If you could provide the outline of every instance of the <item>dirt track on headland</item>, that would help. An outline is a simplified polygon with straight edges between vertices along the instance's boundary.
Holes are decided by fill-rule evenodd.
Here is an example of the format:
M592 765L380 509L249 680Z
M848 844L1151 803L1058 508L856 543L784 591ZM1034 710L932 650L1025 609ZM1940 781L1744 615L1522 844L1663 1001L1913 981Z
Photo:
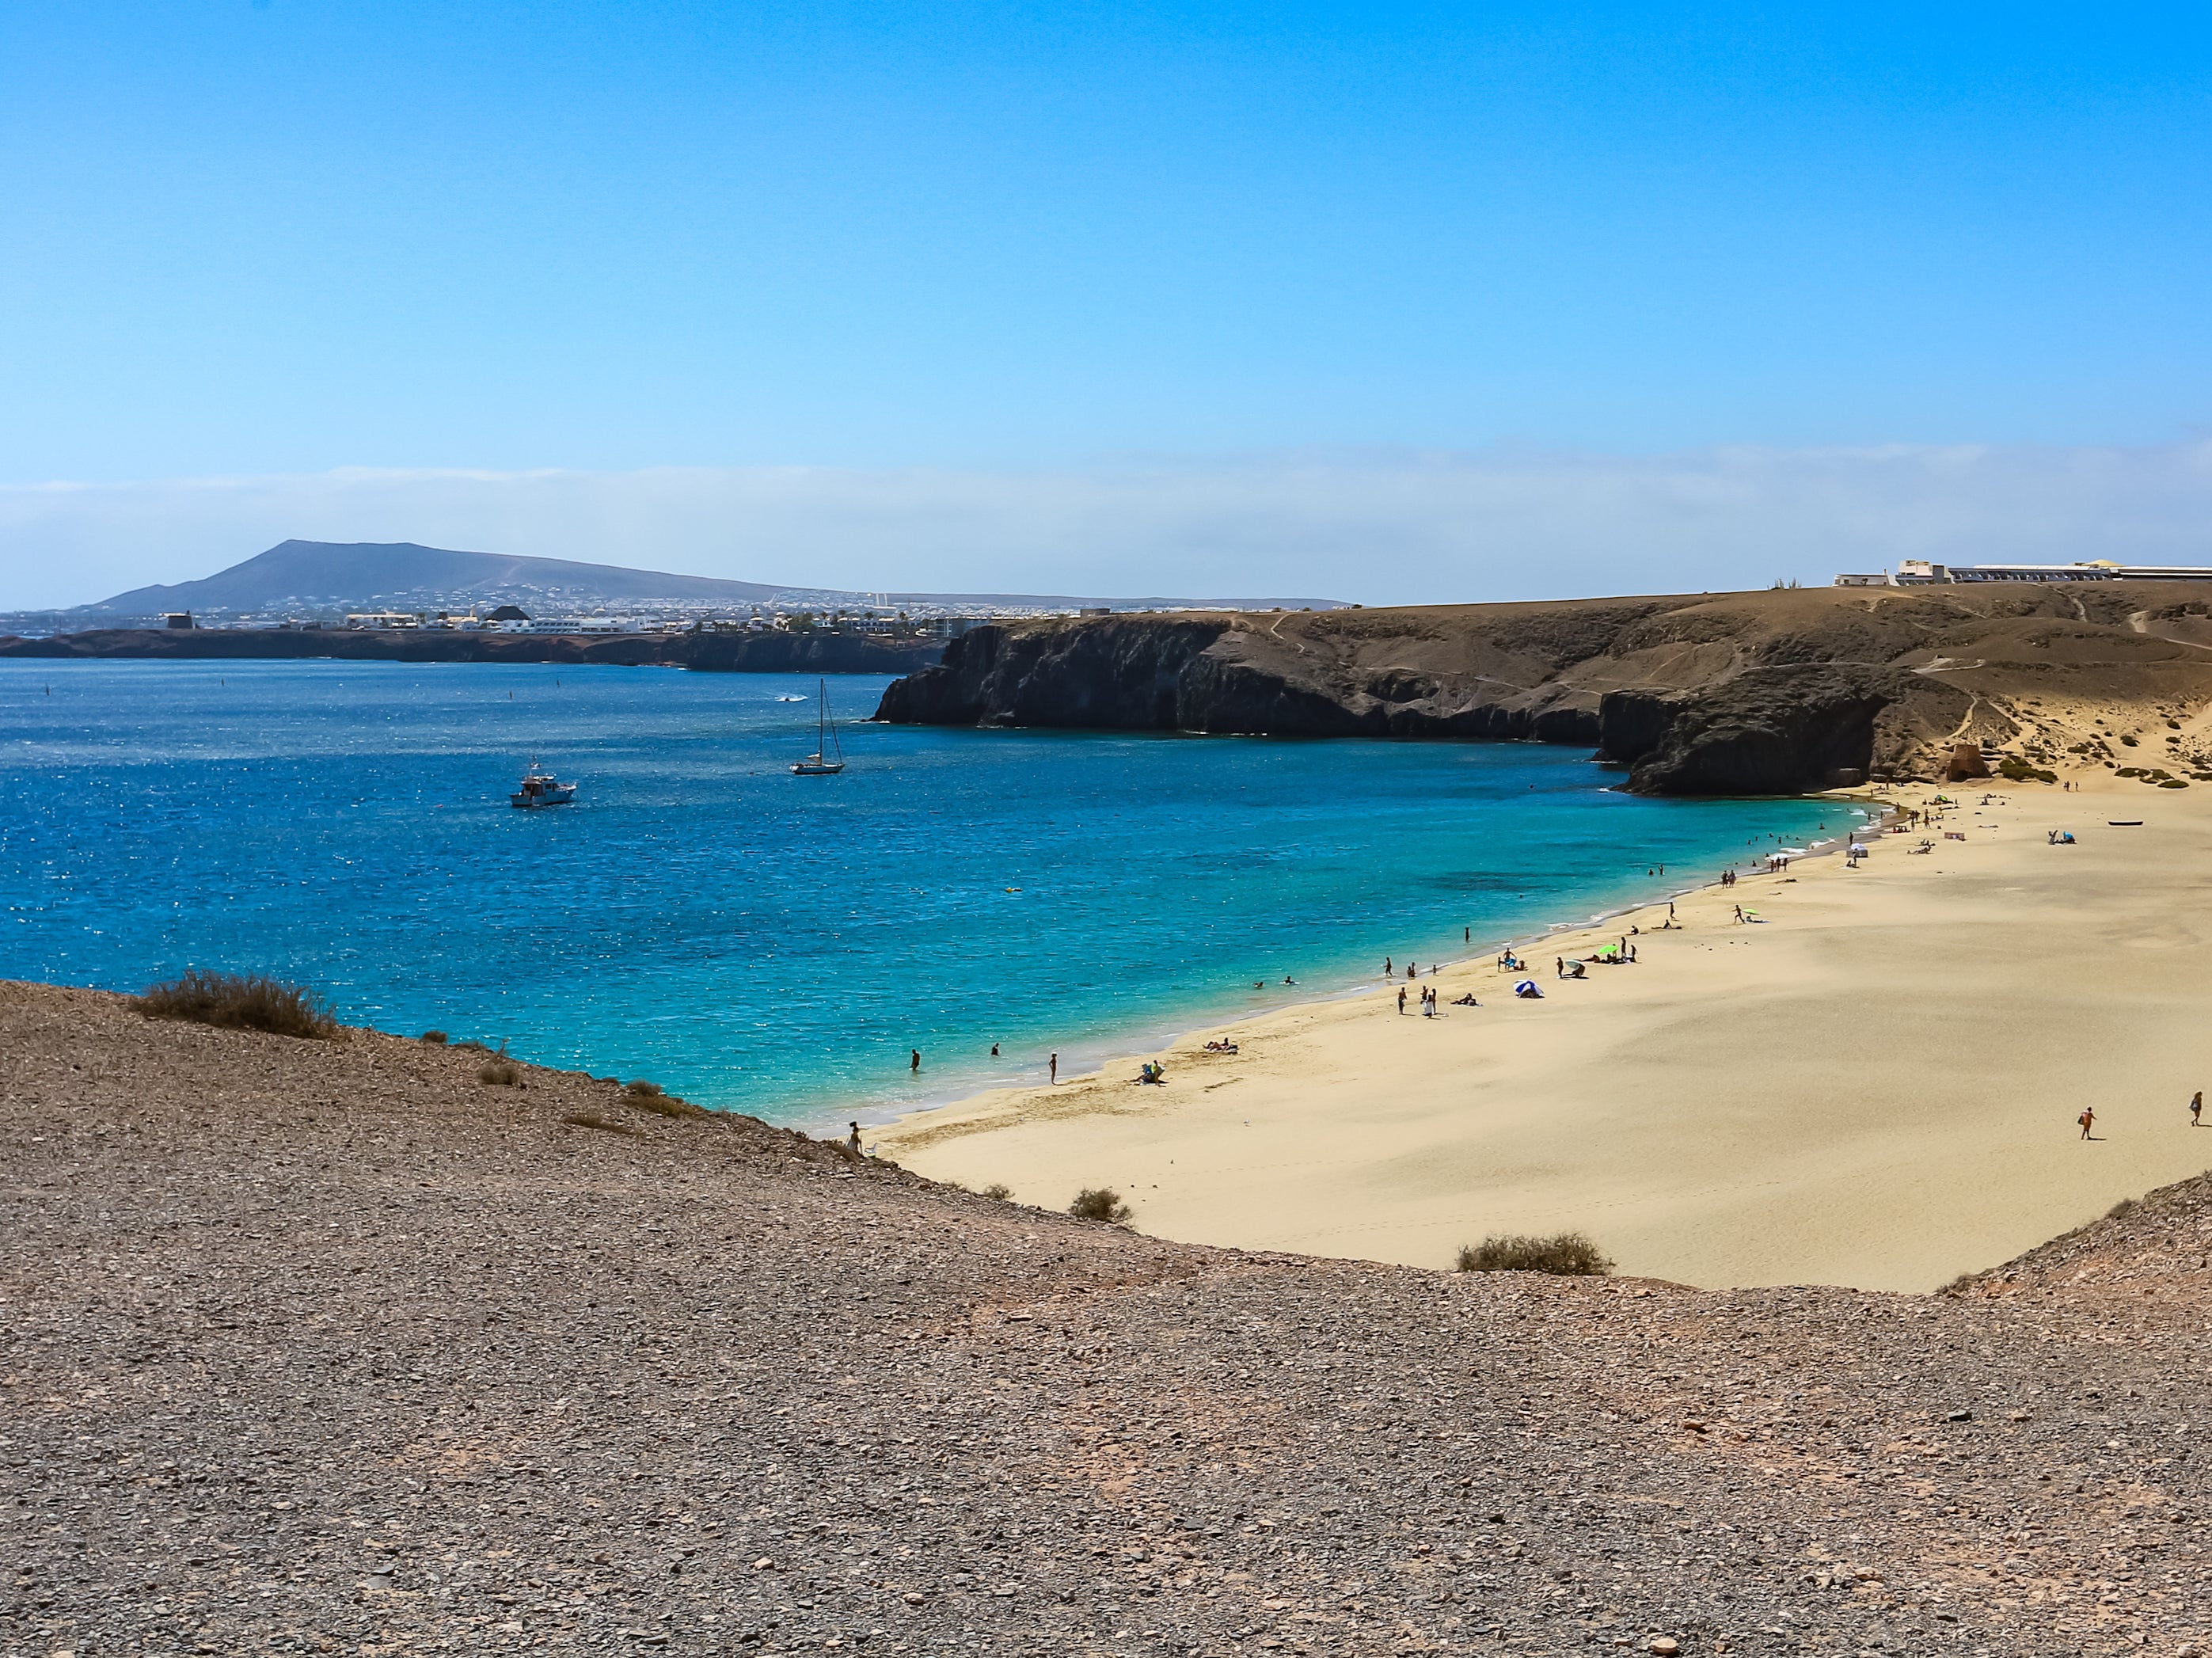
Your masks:
M1077 1653L1733 1652L2172 1653L2212 1625L2203 1522L2212 1182L2191 1181L1950 1298L1800 1289L1712 1294L1649 1282L1472 1276L1182 1246L956 1192L750 1121L672 1119L630 1109L605 1082L528 1069L520 1091L479 1084L477 1056L368 1033L327 1044L150 1022L95 993L0 984L0 1506L12 1579L0 1600L0 1652Z

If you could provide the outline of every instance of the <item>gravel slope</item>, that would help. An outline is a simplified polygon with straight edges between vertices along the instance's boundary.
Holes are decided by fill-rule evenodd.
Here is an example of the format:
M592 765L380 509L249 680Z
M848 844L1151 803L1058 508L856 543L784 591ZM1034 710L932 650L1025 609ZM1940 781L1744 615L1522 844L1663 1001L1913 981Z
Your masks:
M1478 1277L1179 1246L956 1192L750 1121L667 1118L624 1107L611 1084L528 1068L520 1090L479 1084L477 1056L365 1032L326 1043L152 1023L99 993L0 983L0 1653L392 1652L1390 1653L1517 1651L2179 1653L2212 1627L2203 1521L2211 1193L2196 1181L1938 1298L1809 1289L1717 1294L1646 1282Z

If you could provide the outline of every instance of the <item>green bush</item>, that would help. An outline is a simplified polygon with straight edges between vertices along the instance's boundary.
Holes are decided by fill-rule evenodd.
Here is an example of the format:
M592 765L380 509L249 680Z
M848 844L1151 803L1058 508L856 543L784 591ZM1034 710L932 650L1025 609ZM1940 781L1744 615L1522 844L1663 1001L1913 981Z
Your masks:
M2007 756L2001 760L1997 767L1998 774L2008 780L2017 781L2035 780L2054 785L2057 780L2055 772L2037 767L2016 756Z
M1528 1271L1568 1276L1601 1276L1609 1274L1614 1265L1585 1234L1565 1232L1552 1236L1492 1235L1476 1246L1463 1246L1457 1254L1455 1269L1462 1272Z
M246 1029L301 1038L326 1039L337 1035L340 1028L326 1005L313 992L270 977L191 969L176 979L152 986L131 1004L142 1015L198 1023L220 1028Z
M1119 1224L1127 1224L1133 1213L1112 1187L1083 1188L1070 1203L1067 1212L1075 1218Z

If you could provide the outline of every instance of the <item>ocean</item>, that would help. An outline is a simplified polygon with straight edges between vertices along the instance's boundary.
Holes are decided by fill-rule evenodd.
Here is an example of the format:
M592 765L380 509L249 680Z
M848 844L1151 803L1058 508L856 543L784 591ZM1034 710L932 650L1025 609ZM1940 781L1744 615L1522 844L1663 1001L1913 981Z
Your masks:
M814 747L813 678L539 665L0 661L0 976L134 991L191 967L275 974L321 990L348 1023L487 1041L534 1062L651 1080L699 1102L818 1129L1042 1076L1054 1051L1064 1075L1168 1035L1376 981L1383 961L1454 959L1688 884L1858 820L1834 801L1639 799L1579 750L1539 746L952 730L865 725L886 681L841 676L827 682L850 766L838 777L793 778L787 766ZM507 797L532 756L580 786L574 805L517 812Z

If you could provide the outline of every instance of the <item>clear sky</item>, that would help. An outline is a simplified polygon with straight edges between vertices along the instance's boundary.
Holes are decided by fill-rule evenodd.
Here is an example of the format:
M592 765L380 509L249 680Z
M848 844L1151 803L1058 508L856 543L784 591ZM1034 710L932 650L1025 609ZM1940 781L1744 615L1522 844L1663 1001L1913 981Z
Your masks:
M1283 464L1286 455L1569 456L1576 465L1747 446L1784 453L1955 445L2195 451L2212 412L2212 14L2200 9L1796 6L416 3L415 0L15 0L0 10L0 602L52 602L57 556L82 557L94 587L112 574L113 485L379 472L517 474L796 467L1020 483ZM786 528L768 545L727 505L659 533L675 568L913 587L987 579L939 545L923 556ZM226 528L241 544L140 547L131 580L203 574L285 535L327 529L289 507ZM381 538L441 539L453 519L431 505L393 507ZM1049 522L1002 529L1060 586ZM1260 580L1267 529L1224 529ZM522 544L509 550L590 556L557 535Z

